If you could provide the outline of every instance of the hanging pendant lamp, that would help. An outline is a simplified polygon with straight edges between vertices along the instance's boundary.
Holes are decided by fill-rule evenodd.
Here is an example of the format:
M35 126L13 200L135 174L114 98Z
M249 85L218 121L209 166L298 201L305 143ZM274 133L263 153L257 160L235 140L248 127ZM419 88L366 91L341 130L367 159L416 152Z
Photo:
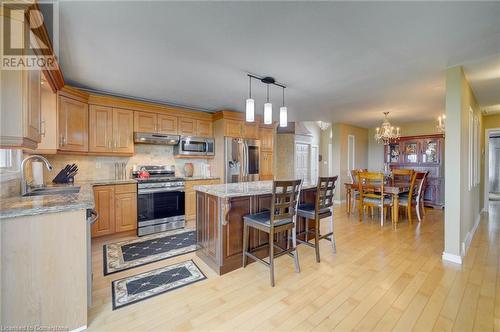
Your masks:
M279 122L280 127L287 127L288 120L287 119L287 107L285 106L284 99L284 87L282 88L283 90L282 107L280 107Z
M252 100L251 91L251 81L252 77L249 76L249 97L246 101L246 121L249 122L254 122L255 118L255 103L253 98Z
M267 125L272 124L272 105L269 101L269 84L267 84L267 101L264 105L264 124L266 124Z

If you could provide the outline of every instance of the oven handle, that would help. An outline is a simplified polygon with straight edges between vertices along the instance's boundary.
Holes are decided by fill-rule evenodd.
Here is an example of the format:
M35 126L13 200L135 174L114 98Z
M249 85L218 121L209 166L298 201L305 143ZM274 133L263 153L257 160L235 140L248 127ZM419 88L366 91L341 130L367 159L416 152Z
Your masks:
M168 192L184 192L184 187L174 187L172 188L162 188L144 189L139 189L138 191L138 195L145 194L155 193Z

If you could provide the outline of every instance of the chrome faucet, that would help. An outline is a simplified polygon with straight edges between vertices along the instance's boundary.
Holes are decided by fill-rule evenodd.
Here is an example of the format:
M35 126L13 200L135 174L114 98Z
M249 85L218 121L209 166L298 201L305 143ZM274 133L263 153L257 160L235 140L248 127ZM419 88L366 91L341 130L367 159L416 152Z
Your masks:
M23 196L28 193L30 186L27 182L26 180L25 171L25 165L29 160L34 159L40 160L43 161L47 169L50 171L52 170L52 166L48 160L44 157L39 155L32 155L27 157L22 161L21 166L21 195L24 195Z

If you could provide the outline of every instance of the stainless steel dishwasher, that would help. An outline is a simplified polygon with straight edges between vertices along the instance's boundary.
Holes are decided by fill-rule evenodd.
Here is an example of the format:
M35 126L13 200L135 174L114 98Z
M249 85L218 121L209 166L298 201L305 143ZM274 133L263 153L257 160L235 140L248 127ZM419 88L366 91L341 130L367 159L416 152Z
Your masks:
M98 218L97 212L93 209L87 209L87 226L86 230L87 240L87 306L89 309L92 305L92 284L93 280L92 263L92 258L91 235L91 227L93 223L95 223Z

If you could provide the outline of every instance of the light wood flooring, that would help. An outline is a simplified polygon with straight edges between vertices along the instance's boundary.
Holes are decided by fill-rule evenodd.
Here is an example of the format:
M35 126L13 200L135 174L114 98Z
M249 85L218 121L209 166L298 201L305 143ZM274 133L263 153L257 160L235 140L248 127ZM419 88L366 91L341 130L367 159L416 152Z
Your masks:
M429 331L433 330L484 331L500 330L500 278L498 274L500 242L500 201L491 204L489 216L484 215L462 266L443 262L441 256L443 249L443 211L429 210L423 222L410 225L403 219L398 229L394 231L389 224L382 230L376 217L360 224L356 216L346 217L344 206L336 206L336 224L337 254L333 254L328 241L322 241L321 263L315 263L314 249L302 246L299 250L301 273L295 273L292 259L284 255L276 260L276 287L270 287L268 271L262 264L251 264L245 269L240 269L219 277L192 253L104 277L102 265L102 243L116 239L102 239L93 242L94 276L95 280L93 290L94 304L89 314L89 331L147 331L188 330L219 331L270 330L289 331L324 330ZM188 259L193 259L207 276L207 280L113 311L111 307L111 281Z

